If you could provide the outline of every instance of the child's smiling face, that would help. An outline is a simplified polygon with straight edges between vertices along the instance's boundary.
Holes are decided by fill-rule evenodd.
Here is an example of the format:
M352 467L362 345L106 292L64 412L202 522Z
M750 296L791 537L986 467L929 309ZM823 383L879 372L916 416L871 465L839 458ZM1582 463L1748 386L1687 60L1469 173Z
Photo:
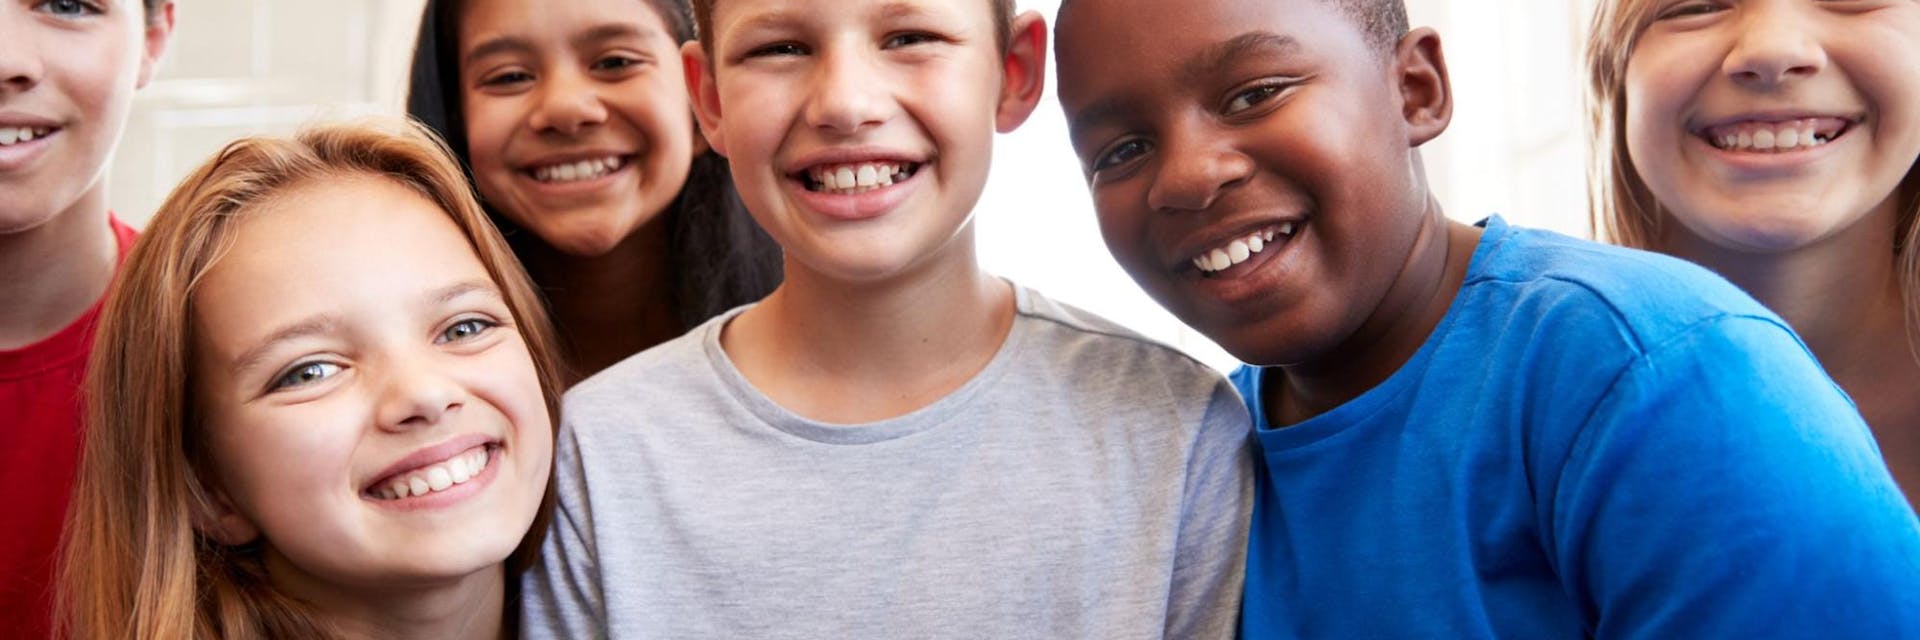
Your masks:
M1211 0L1185 3L1156 0L1076 0L1062 14L1059 32L1060 96L1088 180L1106 243L1121 265L1156 301L1245 361L1268 366L1312 361L1344 343L1377 310L1407 261L1427 198L1411 148L1445 128L1415 131L1404 116L1392 52L1378 51L1345 13L1321 0Z
M712 52L688 45L690 71L709 71L695 97L703 126L715 148L728 157L739 192L754 217L785 249L791 261L840 281L879 281L955 255L987 177L993 132L1014 128L1033 106L1031 98L1010 106L1002 101L1004 79L991 6L978 0L725 0L713 9Z
M135 90L149 80L171 30L171 6L160 6L151 22L140 0L85 2L73 0L38 0L0 2L0 235L35 228L88 198L105 208L104 176L108 159L126 121Z
M530 0L493 0L464 3L460 24L462 104L474 180L480 193L502 214L558 250L578 257L603 255L662 212L680 195L698 148L676 39L650 3L634 0L615 2L550 2Z
M1625 141L1634 171L1679 226L1669 225L1667 233L1687 233L1716 246L1750 253L1792 250L1831 236L1874 212L1891 222L1899 185L1920 157L1920 4L1909 0L1657 0L1650 9L1653 17L1635 45L1625 76Z
M531 356L500 290L450 217L423 196L387 179L350 175L295 187L236 221L230 248L213 264L193 295L197 405L216 485L232 508L211 532L229 545L261 536L277 584L307 598L371 587L385 589L443 582L497 566L519 545L536 516L546 489L552 450L551 422Z

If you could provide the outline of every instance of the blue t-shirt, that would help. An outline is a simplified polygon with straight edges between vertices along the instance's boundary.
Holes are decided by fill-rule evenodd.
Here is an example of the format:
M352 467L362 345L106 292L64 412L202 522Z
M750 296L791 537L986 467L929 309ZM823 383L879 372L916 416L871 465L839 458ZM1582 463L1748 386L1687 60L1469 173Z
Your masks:
M1413 357L1382 384L1323 415L1277 430L1269 424L1259 401L1263 370L1246 366L1232 376L1254 416L1260 450L1241 632L1249 639L1300 638L1920 638L1920 524L1897 490L1858 412L1781 320L1722 279L1677 259L1510 227L1497 217L1487 220L1462 288L1443 319Z

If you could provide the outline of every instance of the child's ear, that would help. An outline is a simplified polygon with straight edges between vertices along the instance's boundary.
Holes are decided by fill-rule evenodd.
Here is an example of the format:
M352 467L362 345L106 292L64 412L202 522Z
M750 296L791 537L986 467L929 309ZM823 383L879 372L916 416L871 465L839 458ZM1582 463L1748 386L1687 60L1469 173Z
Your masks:
M722 113L712 66L704 49L697 39L684 44L682 48L682 64L689 96L692 102L702 144L709 147L719 155L727 156L723 132L720 127Z
M207 510L195 518L194 527L224 545L231 546L241 546L257 540L260 535L258 527L236 509L224 490L209 486L210 500Z
M168 46L175 24L175 4L171 1L167 1L152 9L153 13L145 16L144 47L136 87L143 88L149 84L157 72L160 63Z
M1440 135L1450 123L1452 107L1450 82L1439 36L1433 29L1424 27L1412 31L1400 40L1394 53L1394 67L1398 81L1404 119L1408 125L1410 146L1417 147Z
M1002 133L1011 132L1023 123L1035 109L1044 92L1047 39L1047 28L1043 17L1037 12L1029 11L1013 18L1007 50L1003 63L1003 77L996 117L996 129Z

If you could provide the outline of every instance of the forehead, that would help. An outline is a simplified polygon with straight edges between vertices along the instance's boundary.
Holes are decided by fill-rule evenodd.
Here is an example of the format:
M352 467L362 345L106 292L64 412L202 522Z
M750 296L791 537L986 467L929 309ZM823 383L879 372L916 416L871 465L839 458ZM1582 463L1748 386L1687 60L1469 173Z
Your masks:
M789 27L840 20L853 20L872 23L888 20L922 17L940 20L942 24L953 25L983 23L991 20L991 0L724 0L713 3L711 18L716 38L744 29Z
M209 337L249 335L254 330L266 330L265 317L339 311L349 299L370 296L396 301L407 291L435 287L448 280L487 278L485 268L452 218L427 198L390 180L365 175L312 179L237 217L228 248L208 271L194 294L201 321L209 327Z
M1059 95L1071 121L1079 110L1097 102L1144 101L1206 87L1211 75L1243 60L1310 62L1372 59L1364 34L1342 13L1323 0L1201 0L1174 2L1159 0L1071 0L1059 16L1056 53L1059 66Z
M459 15L460 42L463 50L470 50L504 38L523 43L550 40L572 41L581 37L635 35L668 37L667 25L651 4L643 0L606 0L587 2L553 2L549 0L470 0L461 7Z

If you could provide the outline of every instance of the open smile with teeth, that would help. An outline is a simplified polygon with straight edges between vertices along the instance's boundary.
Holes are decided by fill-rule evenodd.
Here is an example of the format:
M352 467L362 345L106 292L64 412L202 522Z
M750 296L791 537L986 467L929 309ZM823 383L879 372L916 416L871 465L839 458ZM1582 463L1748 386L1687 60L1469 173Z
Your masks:
M35 139L45 137L55 130L50 127L2 127L0 131L0 146L9 146L29 142Z
M493 445L480 445L457 454L446 460L394 475L376 482L365 492L373 498L390 501L421 496L443 491L465 483L480 475L491 464Z
M1192 259L1192 263L1204 275L1212 275L1244 262L1266 249L1283 243L1294 234L1296 226L1292 221L1265 228L1231 240L1222 246L1203 253Z
M824 165L812 168L796 177L804 183L809 191L821 193L848 195L877 190L911 178L920 167L920 163L898 163L880 162L837 165Z
M565 183L590 180L604 176L625 167L628 161L625 156L609 156L603 158L591 159L536 167L526 170L527 174L537 181L545 183Z
M1721 150L1745 153L1780 153L1822 146L1844 135L1852 127L1848 120L1838 118L1825 117L1801 119L1783 122L1744 122L1707 128L1697 134L1711 145Z

